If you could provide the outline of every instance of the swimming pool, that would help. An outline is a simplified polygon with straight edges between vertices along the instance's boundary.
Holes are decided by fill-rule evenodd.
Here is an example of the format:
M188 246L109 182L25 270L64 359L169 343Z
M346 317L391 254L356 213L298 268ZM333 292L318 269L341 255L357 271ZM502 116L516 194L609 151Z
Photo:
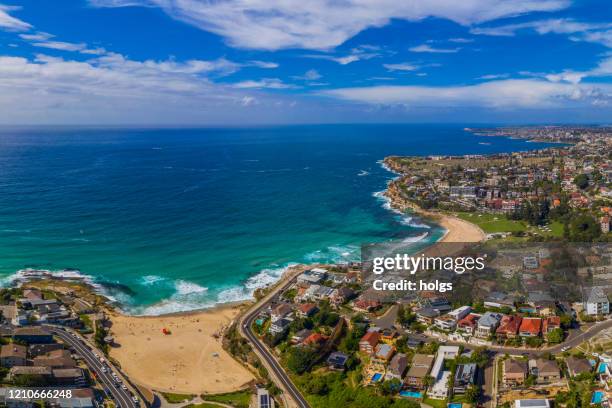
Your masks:
M605 363L601 362L598 368L598 373L603 374L601 373L606 373L607 363Z
M381 380L382 378L382 374L380 373L376 373L372 376L371 381L372 382L377 382Z
M462 408L462 404L460 403L450 403L446 406L449 408Z
M408 397L412 398L419 399L422 397L422 393L413 391L400 391L399 395L403 397Z
M600 391L595 391L592 396L591 403L592 404L598 404L602 402L604 397L604 392Z

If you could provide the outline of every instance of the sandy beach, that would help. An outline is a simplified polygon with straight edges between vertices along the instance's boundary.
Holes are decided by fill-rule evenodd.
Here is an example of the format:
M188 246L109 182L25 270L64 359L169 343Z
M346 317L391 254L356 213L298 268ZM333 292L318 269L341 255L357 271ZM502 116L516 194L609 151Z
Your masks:
M136 383L150 389L159 391L194 394L203 393L220 393L238 390L255 378L252 374L223 350L220 339L215 338L215 334L220 332L225 327L238 315L240 307L233 305L191 313L153 317L135 317L114 313L110 316L112 323L111 332L118 346L111 349L111 357L119 361L123 370ZM172 334L166 335L161 332L166 327Z
M433 217L437 223L447 230L446 234L444 236L439 242L461 242L466 243L479 242L485 239L486 235L483 230L474 224L456 217L444 214L438 214L426 213L424 215Z

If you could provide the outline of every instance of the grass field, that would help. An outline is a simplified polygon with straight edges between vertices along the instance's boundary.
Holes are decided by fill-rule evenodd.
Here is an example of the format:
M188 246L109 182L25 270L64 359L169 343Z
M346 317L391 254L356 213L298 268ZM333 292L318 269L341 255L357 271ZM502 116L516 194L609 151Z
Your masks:
M562 237L563 233L563 224L555 220L547 226L550 230L530 225L524 221L509 220L502 214L477 213L465 212L457 212L457 217L478 225L486 233L521 232L526 232L535 233L543 236Z
M161 394L167 402L172 404L176 403L180 403L192 400L195 396L196 395L184 394L170 393L162 392Z
M527 231L529 226L526 222L510 220L506 219L504 215L481 213L458 212L457 215L460 218L475 224L477 225L486 233L515 232Z
M236 408L248 408L251 400L251 395L250 391L247 390L230 393L210 395L202 395L203 400L218 402L223 403L234 406Z

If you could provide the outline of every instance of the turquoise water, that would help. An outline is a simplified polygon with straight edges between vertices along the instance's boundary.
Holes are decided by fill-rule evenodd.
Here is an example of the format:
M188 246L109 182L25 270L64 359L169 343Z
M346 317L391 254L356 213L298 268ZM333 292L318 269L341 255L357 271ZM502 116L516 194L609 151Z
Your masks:
M605 373L606 373L607 365L607 363L605 363L601 362L598 368L598 373L602 374Z
M421 392L409 391L400 391L399 395L403 397L408 397L412 398L419 399L422 397L422 393Z
M443 233L441 229L389 211L379 193L393 175L380 167L379 161L390 154L411 155L485 153L540 148L541 144L503 138L476 137L462 130L464 126L402 125L346 125L342 126L307 126L219 129L96 129L92 128L0 129L0 276L7 285L20 269L33 268L56 271L72 267L98 284L127 311L138 314L156 314L201 308L250 297L255 288L275 281L289 263L357 260L360 244L397 239L436 241Z
M592 404L598 404L602 402L604 397L604 393L601 391L595 391L592 396L591 403Z
M462 408L462 404L460 403L449 403L448 406L448 408Z

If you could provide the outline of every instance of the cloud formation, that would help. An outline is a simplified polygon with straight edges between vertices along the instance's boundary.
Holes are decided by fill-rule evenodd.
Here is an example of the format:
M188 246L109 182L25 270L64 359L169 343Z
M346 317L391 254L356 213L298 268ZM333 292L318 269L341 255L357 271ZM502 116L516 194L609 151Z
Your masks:
M447 19L463 25L470 25L536 11L544 12L560 10L568 6L570 0L469 0L465 1L447 0L403 0L347 0L340 2L333 0L231 0L219 1L197 0L90 0L91 4L98 7L124 7L131 6L158 7L173 18L221 36L231 45L236 47L271 50L286 48L297 48L317 50L331 49L343 43L365 29L387 25L391 19L418 21L430 17Z
M17 7L7 6L0 3L0 29L12 31L26 31L32 28L30 24L10 15L9 12L14 11L20 9Z

